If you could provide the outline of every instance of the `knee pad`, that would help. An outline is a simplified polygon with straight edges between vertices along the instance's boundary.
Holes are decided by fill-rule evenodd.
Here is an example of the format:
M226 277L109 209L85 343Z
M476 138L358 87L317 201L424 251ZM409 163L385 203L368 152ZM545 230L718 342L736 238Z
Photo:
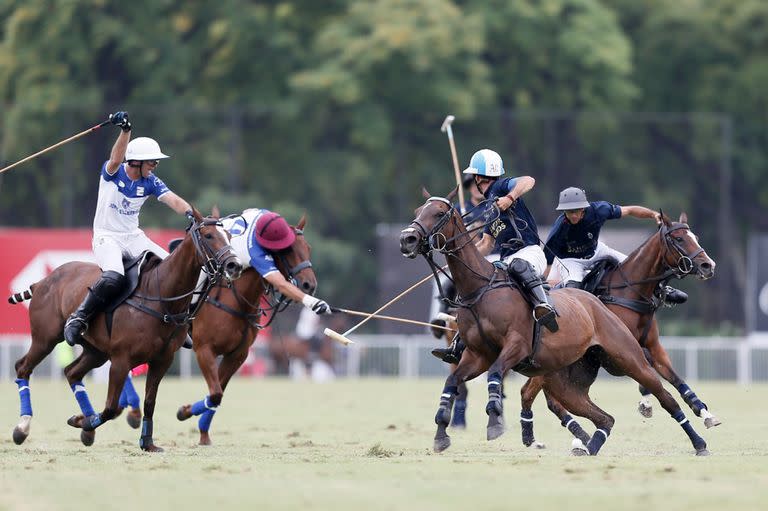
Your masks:
M94 287L98 287L100 291L110 296L119 293L124 287L127 281L127 277L115 271L108 270L108 271L103 272L101 279Z

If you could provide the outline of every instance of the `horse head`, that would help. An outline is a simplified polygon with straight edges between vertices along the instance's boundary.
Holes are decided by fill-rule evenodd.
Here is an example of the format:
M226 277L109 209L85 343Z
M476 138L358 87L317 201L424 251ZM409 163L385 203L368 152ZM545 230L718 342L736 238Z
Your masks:
M661 213L662 221L659 228L659 232L663 249L663 261L671 269L675 270L678 278L695 272L699 279L706 280L713 277L716 264L699 244L698 237L691 229L687 222L687 215L683 212L677 222L672 221L665 214Z
M229 244L229 234L224 230L219 217L203 217L197 210L193 208L190 227L188 229L188 235L191 239L195 247L197 259L205 272L216 278L223 276L230 281L238 279L242 272L242 265Z
M449 199L440 197L430 197L427 191L422 191L427 198L426 202L415 211L416 216L409 226L402 230L399 239L401 253L408 258L414 258L418 255L427 253L432 250L443 251L454 239L459 223L450 221L456 212L455 208Z
M303 234L304 228L306 224L306 216L302 217L296 226L292 226L296 235L292 244L287 248L275 253L275 259L280 270L286 278L297 286L306 294L313 294L317 286L317 280L310 260L311 248Z

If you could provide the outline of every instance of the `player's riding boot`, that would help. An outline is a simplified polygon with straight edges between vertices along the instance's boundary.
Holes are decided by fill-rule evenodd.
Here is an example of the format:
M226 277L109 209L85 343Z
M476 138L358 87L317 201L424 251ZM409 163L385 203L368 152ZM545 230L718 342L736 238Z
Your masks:
M104 272L98 281L91 287L85 299L74 313L68 318L64 328L64 336L68 345L82 344L84 340L82 336L88 328L88 322L92 316L102 311L123 289L126 279L124 275L114 271L109 270Z
M450 346L446 348L436 348L431 351L431 354L445 362L451 364L458 364L461 358L461 356L466 346L457 333L454 337Z
M442 286L442 291L445 295L453 299L456 295L456 291L455 287L451 281L447 281ZM440 313L447 314L450 306L449 304L443 296L436 296L436 300L439 302L438 316ZM439 339L443 337L445 330L442 328L431 328L431 332L435 338ZM435 317L429 322L433 325L440 327L445 327L447 324L445 320Z
M527 291L534 302L534 318L540 325L545 327L552 332L557 332L559 328L556 318L557 314L554 308L550 303L543 286L544 282L531 265L526 261L522 259L514 259L509 269L513 276L523 287Z
M182 348L191 349L193 349L193 341L190 335L188 334L187 334L184 341L182 345Z
M674 288L670 286L665 286L664 290L665 294L665 297L664 301L669 304L680 304L685 303L688 299L688 295L681 290Z

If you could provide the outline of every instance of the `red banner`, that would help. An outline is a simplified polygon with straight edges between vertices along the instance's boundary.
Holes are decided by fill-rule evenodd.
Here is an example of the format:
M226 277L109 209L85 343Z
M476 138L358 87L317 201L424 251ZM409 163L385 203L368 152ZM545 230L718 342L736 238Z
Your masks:
M30 330L27 311L28 301L14 305L8 304L7 297L14 293L24 291L32 284L40 280L61 264L72 261L94 261L91 246L92 231L88 229L0 229L0 246L3 252L2 261L0 265L0 336L9 334L20 335L30 335ZM146 234L160 246L167 247L170 240L184 235L183 231L146 229Z

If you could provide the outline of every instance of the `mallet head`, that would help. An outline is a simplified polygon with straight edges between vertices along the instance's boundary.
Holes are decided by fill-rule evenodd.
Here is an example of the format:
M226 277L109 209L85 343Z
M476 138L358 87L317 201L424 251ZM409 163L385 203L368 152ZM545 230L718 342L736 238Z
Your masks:
M441 132L446 132L446 130L450 128L450 126L455 119L455 115L448 115L445 119L441 127Z
M333 330L329 328L325 328L323 333L330 338L346 346L347 345L355 343L343 335L338 333Z

